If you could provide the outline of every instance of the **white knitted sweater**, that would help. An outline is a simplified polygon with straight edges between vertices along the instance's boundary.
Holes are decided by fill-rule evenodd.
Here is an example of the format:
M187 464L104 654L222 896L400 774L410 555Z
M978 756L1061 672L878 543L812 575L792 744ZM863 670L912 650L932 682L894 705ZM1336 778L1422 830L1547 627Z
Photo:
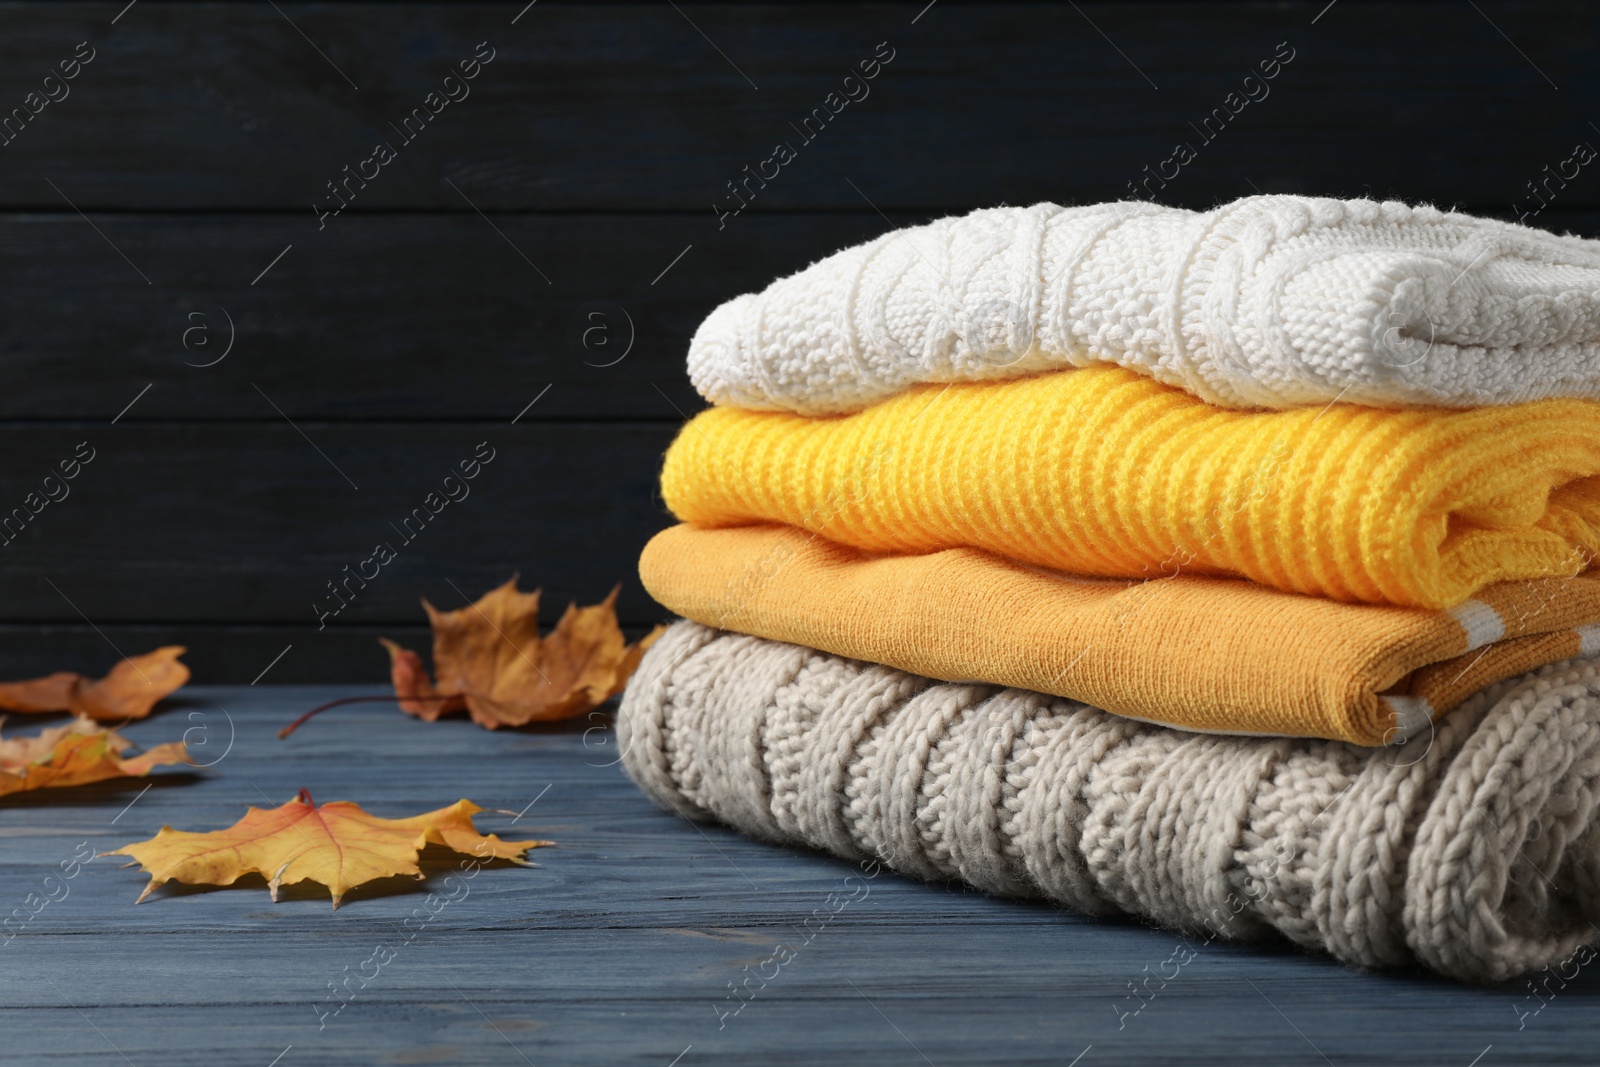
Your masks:
M962 880L993 893L1047 898L1088 913L1127 912L1207 938L1280 935L1367 967L1423 964L1458 979L1490 982L1556 963L1600 935L1600 665L1592 660L1553 665L1476 695L1405 746L1375 749L1321 740L1188 734L1024 690L940 682L791 645L678 622L651 647L628 685L618 717L619 742L629 776L662 805L694 819L719 819L754 835L859 859L875 857L915 877Z
M886 234L719 306L690 342L689 371L698 390L714 404L818 414L854 411L918 383L1006 378L1100 361L1118 363L1223 406L1282 408L1343 400L1377 406L1481 406L1557 396L1600 398L1600 243L1424 206L1274 195L1250 197L1202 214L1144 203L988 209Z

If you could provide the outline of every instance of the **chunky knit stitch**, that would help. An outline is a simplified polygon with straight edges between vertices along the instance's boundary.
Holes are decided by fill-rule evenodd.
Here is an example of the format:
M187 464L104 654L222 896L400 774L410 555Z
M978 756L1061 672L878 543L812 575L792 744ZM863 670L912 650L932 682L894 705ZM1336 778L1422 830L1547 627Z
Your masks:
M1480 406L1559 396L1600 398L1600 243L1428 207L1277 195L1249 197L1203 214L1143 203L989 209L885 234L715 309L690 343L689 370L698 389L715 404L816 414L857 410L917 383L1008 378L1052 368L1115 362L1224 406L1281 408L1343 400L1377 406Z
M644 548L639 569L645 588L663 607L707 625L796 644L947 680L1008 685L1077 699L1117 714L1207 732L1321 737L1372 746L1405 740L1487 685L1543 665L1600 650L1600 575L1496 584L1450 612L1335 602L1276 591L1254 583L1189 576L1146 582L1078 578L1013 563L976 549L960 548L922 555L873 557L790 527L757 526L707 530L682 524L661 532Z
M1600 402L1561 399L1468 411L1393 411L1342 405L1278 412L1225 411L1120 367L1096 367L1005 382L922 386L853 415L831 419L713 407L690 421L667 453L661 480L663 498L678 518L707 527L780 521L870 552L918 553L972 545L1012 559L1081 574L1122 577L1167 577L1179 572L1244 576L1276 588L1344 600L1443 608L1460 603L1493 581L1577 574L1600 546Z
M626 690L617 722L627 772L659 804L691 818L721 820L760 838L884 862L918 878L959 879L998 895L1043 897L1088 913L1128 913L1199 935L1257 938L1275 931L1299 944L1366 967L1422 964L1457 979L1492 982L1555 963L1600 936L1600 665L1588 660L1554 665L1481 694L1401 749L1366 749L1330 741L1190 735L1023 690L943 683L806 649L679 622L648 651Z

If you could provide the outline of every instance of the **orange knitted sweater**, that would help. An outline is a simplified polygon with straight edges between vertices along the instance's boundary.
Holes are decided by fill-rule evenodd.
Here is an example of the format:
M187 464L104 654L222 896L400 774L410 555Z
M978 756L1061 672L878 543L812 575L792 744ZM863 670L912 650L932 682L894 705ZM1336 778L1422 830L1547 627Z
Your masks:
M715 530L679 525L655 535L640 558L640 576L651 595L670 610L706 625L800 645L937 678L1025 688L1076 699L1118 714L1198 731L1320 737L1374 746L1414 736L1476 691L1544 664L1600 651L1600 575L1496 584L1450 612L1343 603L1285 593L1248 582L1191 576L1144 582L1075 578L1008 561L965 547L925 555L875 557L786 526L754 526Z

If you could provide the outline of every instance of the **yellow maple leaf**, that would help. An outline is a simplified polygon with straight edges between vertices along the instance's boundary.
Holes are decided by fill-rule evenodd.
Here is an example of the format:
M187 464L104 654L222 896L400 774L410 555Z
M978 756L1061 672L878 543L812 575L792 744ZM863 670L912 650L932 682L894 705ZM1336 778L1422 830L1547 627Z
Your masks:
M658 626L637 643L627 644L614 613L620 585L601 603L581 608L571 603L553 630L541 639L538 621L540 591L519 593L515 577L466 607L444 613L423 600L434 633L434 682L417 654L383 638L391 658L391 676L402 710L431 722L452 711L466 709L474 721L490 729L572 717L592 709L622 690L644 653L666 628Z
M554 843L540 840L509 841L477 832L471 816L485 810L464 799L444 808L405 819L388 819L372 816L350 801L316 805L304 788L295 799L273 810L250 807L245 817L228 829L200 833L174 830L165 825L155 837L105 854L130 856L152 876L137 902L143 902L157 886L173 880L188 884L232 885L239 877L256 872L268 878L272 900L277 901L280 886L311 880L329 887L335 909L348 889L381 878L399 875L425 877L418 864L418 854L430 842L485 860L500 859L525 865L524 852Z
M178 658L187 650L181 646L165 646L152 652L120 661L104 678L94 681L77 672L61 672L20 682L0 683L0 710L24 713L72 712L99 721L139 719L147 716L156 704L188 681L191 672Z
M119 777L148 775L155 766L190 762L184 744L176 742L159 745L137 756L123 758L123 754L133 746L131 741L81 716L73 722L44 730L35 737L13 738L0 741L0 796L36 789L80 785Z

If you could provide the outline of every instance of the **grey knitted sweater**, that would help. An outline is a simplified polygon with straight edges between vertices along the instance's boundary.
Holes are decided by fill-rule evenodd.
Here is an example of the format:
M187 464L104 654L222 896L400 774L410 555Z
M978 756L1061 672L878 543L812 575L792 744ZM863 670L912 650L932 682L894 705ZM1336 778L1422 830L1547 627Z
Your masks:
M1582 944L1600 941L1600 661L1569 661L1500 685L1470 700L1402 748L1372 749L1327 741L1186 734L1029 691L949 683L683 621L652 646L624 695L617 728L628 774L660 804L696 819L717 819L766 840L819 847L849 858L877 857L903 872L928 879L959 879L996 894L1046 898L1088 914L1124 912L1197 934L1247 938L1280 935L1363 966L1423 965L1465 981L1497 981L1562 960Z

